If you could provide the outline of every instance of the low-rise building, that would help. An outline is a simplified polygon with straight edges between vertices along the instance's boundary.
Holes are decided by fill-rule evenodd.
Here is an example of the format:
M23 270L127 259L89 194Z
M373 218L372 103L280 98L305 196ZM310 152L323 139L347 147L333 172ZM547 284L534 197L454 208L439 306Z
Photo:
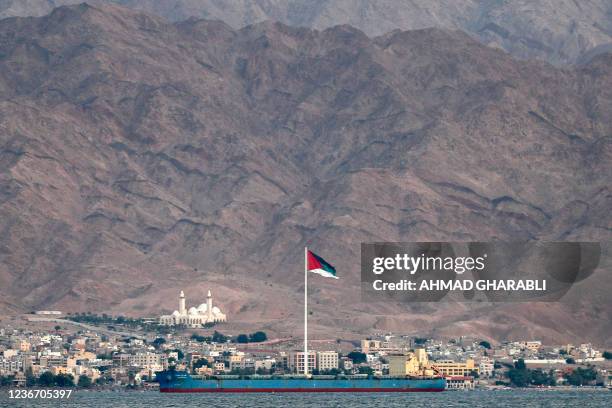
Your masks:
M446 376L447 389L474 389L474 378L470 376Z
M433 364L443 376L470 376L474 372L478 373L479 369L475 364L473 359L468 359L464 362L457 362L449 360L445 360L435 361Z
M493 376L494 368L494 362L490 359L486 357L483 357L480 362L478 366L478 372L480 376L488 378Z
M256 371L262 369L267 370L271 370L274 366L276 362L274 359L266 358L267 359L260 360L256 360L255 363L255 369Z
M352 370L353 368L353 362L350 358L346 357L342 357L340 360L340 365L343 370Z

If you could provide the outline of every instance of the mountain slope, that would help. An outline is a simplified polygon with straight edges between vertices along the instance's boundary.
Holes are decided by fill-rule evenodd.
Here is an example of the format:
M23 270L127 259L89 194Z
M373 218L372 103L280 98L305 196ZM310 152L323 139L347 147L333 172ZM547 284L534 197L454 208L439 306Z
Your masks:
M233 320L285 334L300 325L302 248L310 245L338 267L341 282L318 281L311 287L314 331L324 336L341 326L338 336L380 330L411 332L476 333L489 338L518 335L526 321L532 322L534 337L609 340L609 279L585 280L564 303L550 305L362 304L359 299L359 245L362 241L532 239L561 240L609 240L611 228L611 55L601 55L577 69L556 69L545 63L517 61L500 51L485 47L464 34L433 29L399 32L372 38L347 25L316 31L267 22L235 30L220 22L197 20L171 24L160 18L116 6L59 7L46 17L0 20L0 248L0 293L7 311L47 308L153 314L172 309L180 287L197 303L210 287ZM609 275L609 263L597 272L601 278Z

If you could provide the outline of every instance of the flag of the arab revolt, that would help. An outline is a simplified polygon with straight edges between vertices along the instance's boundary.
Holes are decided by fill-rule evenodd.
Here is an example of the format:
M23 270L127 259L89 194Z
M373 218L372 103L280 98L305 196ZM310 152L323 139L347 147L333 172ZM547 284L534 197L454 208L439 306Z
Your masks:
M312 272L323 276L338 279L336 275L336 271L334 267L319 256L308 250L307 257L307 268L308 272Z

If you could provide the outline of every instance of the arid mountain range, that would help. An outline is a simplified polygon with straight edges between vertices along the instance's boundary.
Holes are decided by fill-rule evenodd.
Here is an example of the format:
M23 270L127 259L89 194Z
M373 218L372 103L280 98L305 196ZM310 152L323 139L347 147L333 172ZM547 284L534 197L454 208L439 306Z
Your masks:
M454 30L462 30L487 45L501 48L520 58L539 58L555 64L562 64L586 61L599 53L612 51L612 2L605 0L551 0L543 1L517 0L509 1L487 0L247 0L93 0L92 4L113 3L159 15L171 21L181 21L192 17L223 21L235 29L266 20L278 21L293 26L323 29L342 24L348 24L361 30L371 36L383 35L393 30L413 30L433 27ZM0 17L19 16L41 16L47 14L56 6L81 3L83 0L0 0Z
M433 29L394 32L373 38L346 24L321 31L266 22L236 30L221 22L192 19L176 23L116 5L78 5L58 8L41 18L11 18L0 20L0 310L9 313L46 309L154 315L176 308L176 293L184 288L189 302L200 303L209 287L232 322L284 335L301 333L304 245L308 245L335 265L341 280L311 279L312 333L322 338L348 337L376 331L446 335L470 334L492 339L533 337L548 341L611 341L610 256L593 275L579 284L559 303L497 304L421 304L361 303L359 288L360 242L431 240L610 240L612 233L612 55L603 53L574 68L556 68L545 62L517 60L501 50L487 47L462 32Z

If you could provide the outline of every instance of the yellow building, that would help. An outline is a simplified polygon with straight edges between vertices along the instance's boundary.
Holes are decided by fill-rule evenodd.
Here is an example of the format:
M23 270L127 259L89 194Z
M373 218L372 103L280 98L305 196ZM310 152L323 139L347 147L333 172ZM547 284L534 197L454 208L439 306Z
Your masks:
M388 356L389 368L389 375L394 376L416 375L421 372L421 368L425 367L425 365L421 363L417 357L414 353L409 353L405 355L392 355ZM427 356L425 353L425 361L427 361Z
M448 360L444 360L436 361L433 364L439 371L441 375L448 376L468 376L474 371L478 374L479 368L475 364L473 359L467 359L466 362L456 362Z
M96 359L96 354L95 354L91 352L83 351L82 350L67 359L66 360L66 366L69 367L74 367L78 365L77 363L78 361L87 360L92 360Z
M240 368L241 366L242 360L244 356L240 355L232 355L230 356L229 357L229 366L230 370L232 370L236 368Z
M25 340L21 340L19 343L19 350L22 352L26 352L30 351L31 347L31 345L29 341Z
M206 366L202 366L195 369L196 374L201 375L212 375L213 373L213 369Z
M534 352L538 352L542 345L541 341L526 341L524 347L527 349Z
M81 351L73 356L79 360L93 360L97 358L96 354L92 352L85 351Z
M56 375L63 374L71 374L72 370L70 368L63 366L52 366L50 370L52 374Z
M427 366L429 363L428 356L426 350L422 348L420 348L415 350L415 355L419 363L423 366Z
M381 341L376 340L372 340L364 339L366 340L361 340L361 348L362 352L367 354L371 351L378 351L381 347Z
M366 339L361 341L361 351L366 354L371 353L401 353L407 351L406 347L398 344L394 344L390 341L372 340Z

